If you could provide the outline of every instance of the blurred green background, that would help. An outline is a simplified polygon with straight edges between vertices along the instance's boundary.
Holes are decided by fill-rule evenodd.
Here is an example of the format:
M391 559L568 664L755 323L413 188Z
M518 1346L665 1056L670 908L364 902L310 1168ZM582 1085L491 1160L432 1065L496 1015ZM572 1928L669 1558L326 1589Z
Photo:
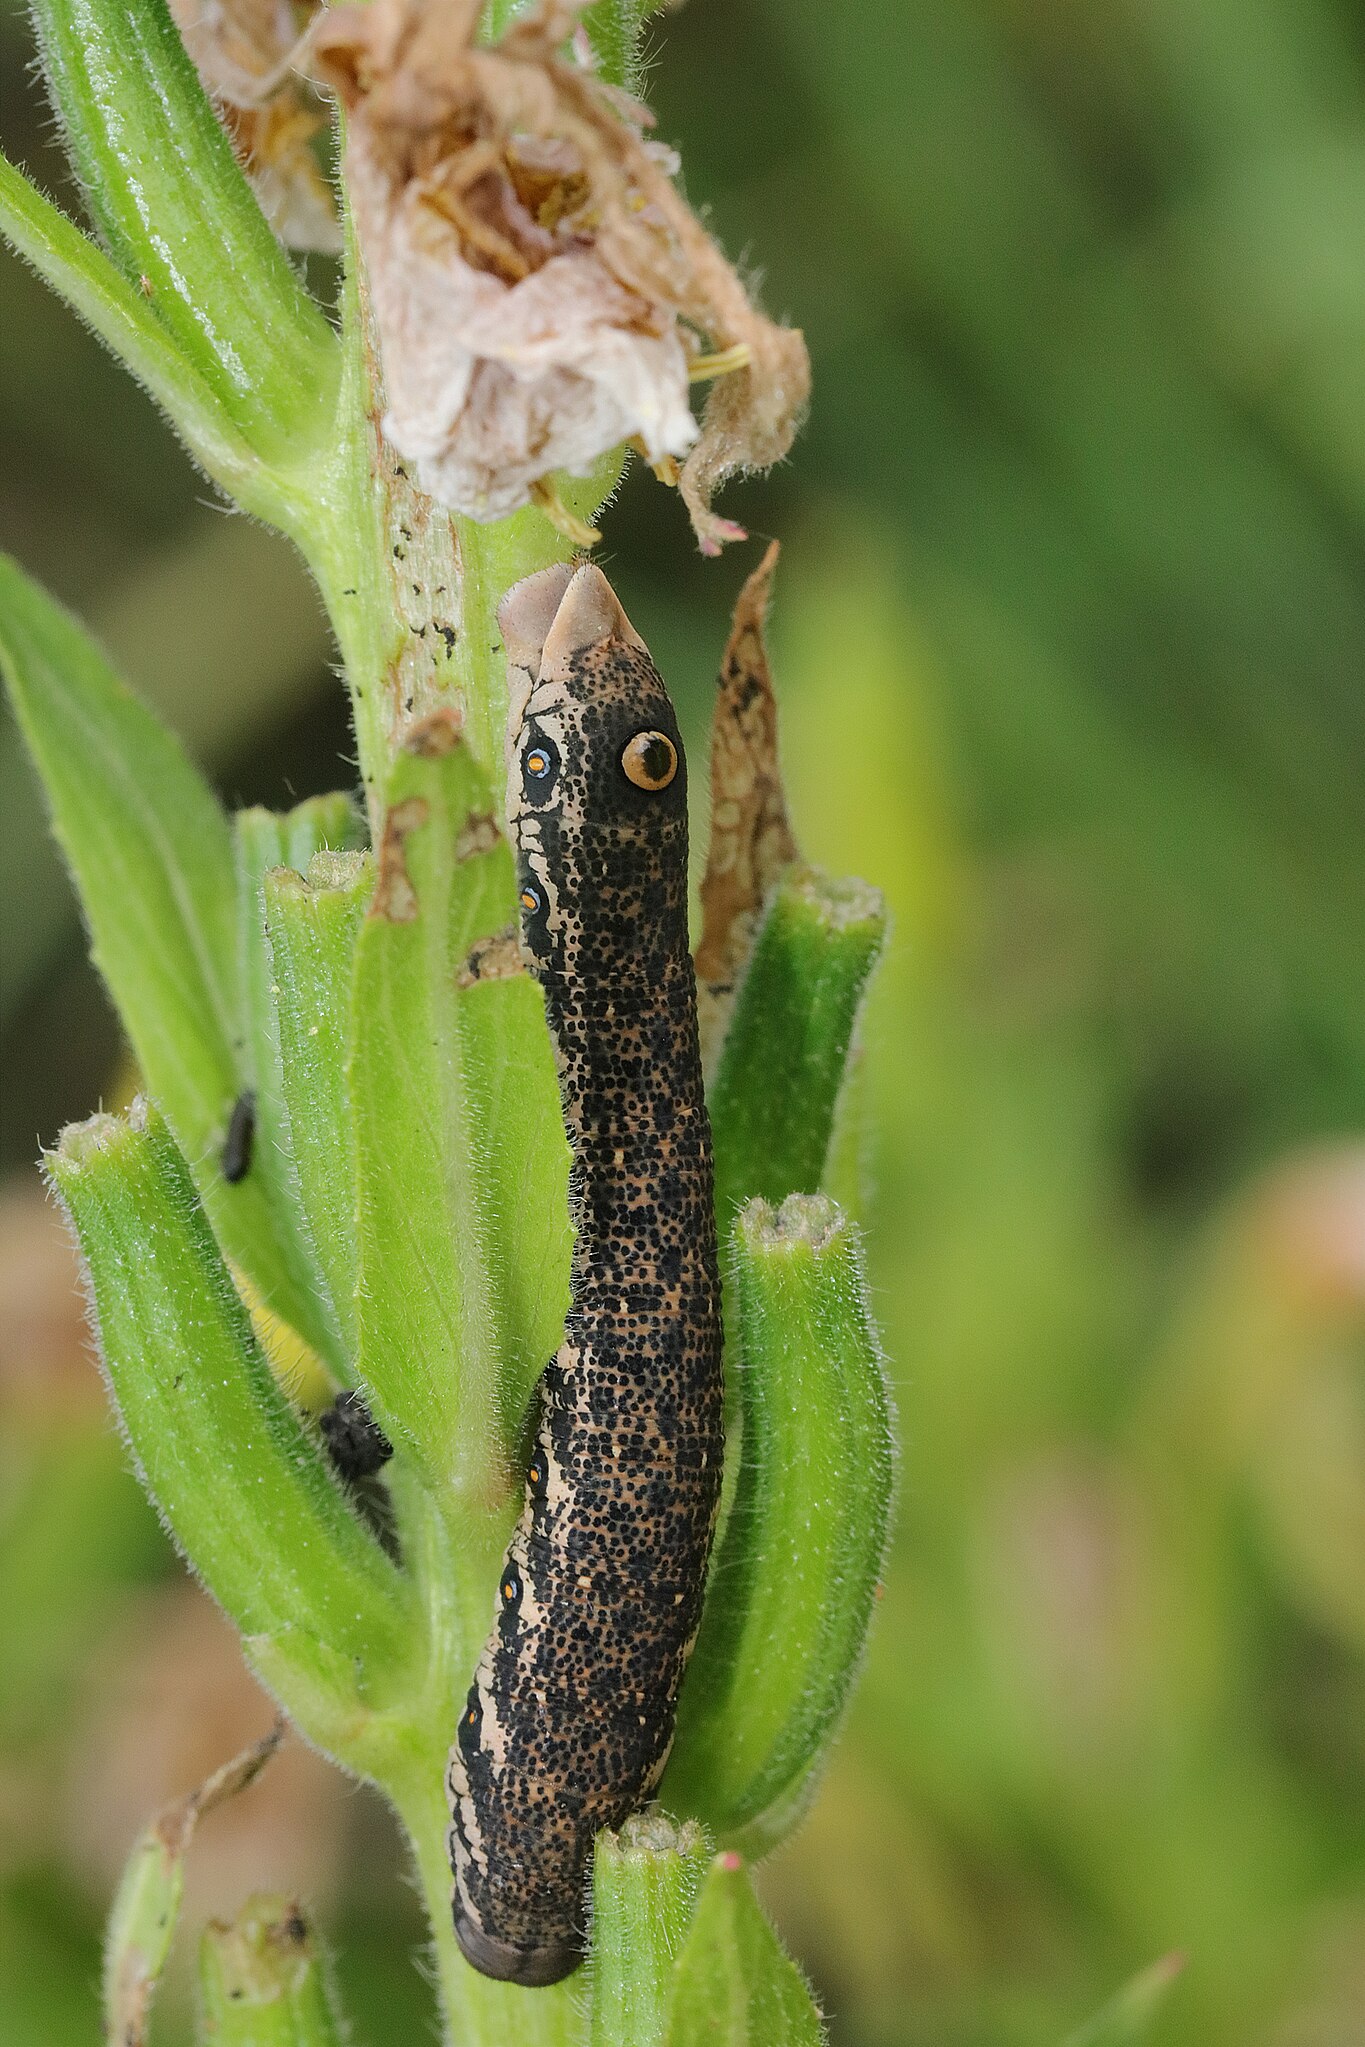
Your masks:
M1332 0L697 0L658 23L650 97L720 238L762 272L767 306L805 326L815 365L815 409L790 465L723 508L784 543L772 631L797 827L812 858L887 889L896 936L865 1026L864 1138L856 1161L904 1438L899 1524L864 1686L812 1817L767 1873L768 1894L847 2047L1054 2047L1129 1974L1172 1949L1188 1960L1154 2037L1179 2047L1361 2047L1365 2019L1365 10ZM93 2041L100 1910L134 1828L266 1719L126 1474L81 1345L69 1263L34 1192L34 1149L119 1084L120 1050L11 729L0 735L5 874L0 1231L0 2034L7 2047ZM0 257L0 541L91 623L236 800L284 801L347 779L345 715L317 604L284 545L218 510L143 398L14 260ZM203 1831L196 1909L229 1911L258 1883L301 1884L336 1935L362 2040L425 2037L415 1918L384 1818L301 1753ZM698 562L675 499L636 474L607 520L604 560L674 685L697 754L730 602L755 550ZM0 133L47 187L68 194L18 11L0 10Z

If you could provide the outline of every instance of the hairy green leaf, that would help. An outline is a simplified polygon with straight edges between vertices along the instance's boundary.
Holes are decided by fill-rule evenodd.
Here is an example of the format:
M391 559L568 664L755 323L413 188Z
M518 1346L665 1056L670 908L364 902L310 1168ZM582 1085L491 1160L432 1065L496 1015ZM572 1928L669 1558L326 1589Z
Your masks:
M362 1717L397 1686L416 1644L412 1604L405 1581L352 1511L270 1370L215 1246L181 1156L157 1113L141 1104L130 1119L101 1115L69 1129L45 1163L67 1209L85 1259L105 1371L145 1486L181 1550L238 1627L261 1667L305 1730L325 1745L356 1743Z
M0 557L0 659L19 724L42 782L55 831L81 900L95 962L111 991L147 1086L167 1117L199 1185L225 1253L250 1275L263 1297L287 1315L304 1313L277 1237L277 1221L259 1176L230 1187L220 1176L219 1154L233 1104L245 1081L237 984L236 886L229 824L212 793L173 737L119 679L81 628L7 559Z
M701 1631L683 1688L674 1750L660 1796L674 1809L695 1815L721 1838L760 1853L789 1828L802 1805L854 1682L870 1619L888 1530L894 1468L889 1400L855 1232L832 1201L822 1196L792 1196L775 1212L760 1200L745 1208L734 1234L734 1299L737 1308L742 1439L735 1495L712 1570Z
M784 1952L758 1901L741 1857L732 1851L717 1856L710 1866L684 1946L672 1972L665 2047L821 2047L825 2032L805 1980Z
M263 883L265 919L289 1148L297 1178L304 1224L341 1339L347 1377L353 1376L356 1351L356 1156L347 1074L350 1053L351 991L358 935L373 888L375 865L367 852L317 852L301 875L296 863L266 871Z
M241 1064L255 1103L255 1141L250 1172L258 1178L273 1220L280 1261L288 1275L288 1293L268 1300L342 1376L346 1369L346 1349L321 1268L305 1230L301 1196L286 1113L279 1024L264 891L265 876L277 867L300 872L320 848L346 848L354 839L358 821L351 800L342 793L309 799L283 816L256 807L236 814L234 821L238 916L238 962L244 1024Z

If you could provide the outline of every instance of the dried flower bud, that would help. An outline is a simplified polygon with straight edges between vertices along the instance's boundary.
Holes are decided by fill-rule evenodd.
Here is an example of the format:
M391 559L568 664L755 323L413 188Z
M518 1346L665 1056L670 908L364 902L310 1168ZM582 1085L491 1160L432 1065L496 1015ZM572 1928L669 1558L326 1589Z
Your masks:
M765 467L787 450L809 386L800 334L776 328L753 310L738 278L672 186L673 157L644 137L648 112L562 52L577 23L577 0L541 0L491 49L476 47L477 0L373 0L326 16L313 45L322 74L348 108L346 174L373 295L387 386L386 433L434 498L481 521L500 518L531 501L554 469L584 475L611 447L633 440L659 469L692 450L682 481L700 542L711 553L733 530L709 511L710 489L735 467ZM687 399L694 363L711 349L739 365L718 381L699 431Z

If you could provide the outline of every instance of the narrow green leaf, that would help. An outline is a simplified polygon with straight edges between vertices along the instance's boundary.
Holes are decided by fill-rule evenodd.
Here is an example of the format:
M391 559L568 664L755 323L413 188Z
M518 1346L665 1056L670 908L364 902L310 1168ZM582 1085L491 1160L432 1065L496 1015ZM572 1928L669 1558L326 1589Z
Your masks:
M742 1203L756 1195L776 1204L794 1192L813 1193L821 1188L860 1002L885 938L886 918L881 895L861 882L834 880L800 868L783 878L763 923L749 967L738 994L709 1101L715 1141L718 1215L723 1232Z
M153 1997L171 1948L183 1898L185 1858L198 1821L206 1813L247 1787L276 1752L285 1728L281 1720L270 1733L213 1774L204 1784L166 1807L139 1837L126 1863L109 1916L106 1938L103 1990L108 2047L144 2047Z
M206 2047L340 2047L351 2036L339 2014L329 1973L299 1904L280 1896L255 1896L230 1926L211 1921L203 1936L200 1951L198 2040Z
M342 1341L347 1377L353 1377L356 1352L356 1153L346 1074L350 1056L351 992L358 935L373 888L374 864L367 852L317 852L301 875L293 863L265 873L263 891L289 1148L297 1176L304 1223Z
M218 396L152 310L144 294L118 270L106 255L0 154L0 232L97 335L159 403L208 474L243 506L278 523L280 513L272 482Z
M721 1838L759 1854L789 1828L801 1808L855 1679L872 1612L889 1523L894 1459L889 1400L855 1232L828 1197L792 1196L775 1212L760 1200L746 1207L734 1232L734 1300L737 1308L742 1439L735 1496L712 1572L703 1622L681 1697L676 1741L661 1795L672 1809L695 1815Z
M273 1233L288 1290L267 1298L271 1308L285 1317L340 1375L346 1372L346 1349L321 1266L305 1231L300 1188L286 1113L279 1026L263 887L267 873L280 867L300 872L320 848L346 848L355 838L358 820L348 795L336 794L310 799L283 816L257 808L238 813L234 821L238 916L238 966L244 1014L242 1069L255 1098L256 1133L250 1172L256 1175L273 1220Z
M114 995L144 1070L191 1155L210 1141L235 1090L233 978L235 891L228 824L214 796L171 735L117 678L79 626L6 559L0 559L0 656L18 720L51 806L53 826L83 900L95 961Z
M687 1939L673 1971L665 2047L820 2047L825 2037L820 2017L804 1979L782 1949L755 1896L749 1875L739 1854L727 1851L714 1859L696 1907Z
M405 1581L353 1513L275 1380L253 1334L248 1316L223 1266L181 1158L161 1117L141 1103L129 1119L101 1115L68 1130L45 1164L75 1230L87 1267L103 1360L110 1387L145 1485L180 1549L246 1638L248 1648L306 1732L325 1746L356 1742L365 1712L398 1684L415 1643L412 1605Z
M599 1834L594 1858L592 1943L589 1967L590 1995L589 2047L663 2047L675 1960L681 1950L708 1860L705 1841L697 1826L677 1827L661 1815L649 1814L629 1819L618 1834Z
M510 982L464 985L471 947L511 922L514 898L511 860L497 829L490 793L451 712L415 726L391 773L375 891L358 943L350 1087L357 1145L360 1374L393 1441L403 1441L442 1496L488 1505L500 1497L505 1449L519 1426L526 1396L559 1338L568 1258L562 1217L564 1156L552 1067L537 991ZM549 1248L532 1233L558 1202L559 1232Z
M320 435L334 408L339 369L339 347L323 316L307 295L260 209L162 0L33 0L44 72L90 211L124 279L146 295L151 309L252 447L268 456Z
M1133 1978L1088 2022L1067 2037L1063 2047L1141 2047L1165 2004L1168 1993L1184 1967L1184 1957L1177 1952L1163 1957Z
M94 960L111 991L149 1091L161 1106L192 1169L225 1253L249 1274L266 1301L299 1309L262 1181L250 1175L236 1187L223 1182L218 1159L233 1103L245 1081L236 982L236 889L229 824L212 793L173 737L119 679L84 632L9 560L0 556L0 661L20 726L45 790L54 829L82 903Z

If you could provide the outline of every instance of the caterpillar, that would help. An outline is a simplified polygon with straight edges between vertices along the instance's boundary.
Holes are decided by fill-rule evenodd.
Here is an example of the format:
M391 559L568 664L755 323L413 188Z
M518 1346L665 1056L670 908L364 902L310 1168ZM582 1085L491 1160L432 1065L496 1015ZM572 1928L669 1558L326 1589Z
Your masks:
M543 990L571 1150L572 1296L562 1346L544 1370L521 1514L500 1575L496 1617L461 1714L448 1769L455 1934L467 1959L486 1975L527 1985L551 1984L583 1959L585 1881L597 1829L617 1827L652 1794L668 1757L679 1685L697 1629L722 1469L722 1347L710 1136L699 1059L695 977L688 948L686 772L681 739L664 683L603 574L588 567L548 569L512 588L498 613L509 661L508 826L517 861L522 959Z

